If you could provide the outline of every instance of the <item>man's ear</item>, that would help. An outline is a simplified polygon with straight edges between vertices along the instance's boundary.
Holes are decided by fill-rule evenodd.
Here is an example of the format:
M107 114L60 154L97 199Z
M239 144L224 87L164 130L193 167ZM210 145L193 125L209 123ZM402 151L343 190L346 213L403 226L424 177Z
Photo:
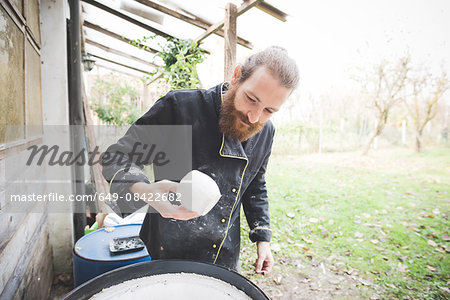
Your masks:
M236 84L239 80L241 76L241 66L239 65L237 65L233 73L232 79L231 82L232 84Z

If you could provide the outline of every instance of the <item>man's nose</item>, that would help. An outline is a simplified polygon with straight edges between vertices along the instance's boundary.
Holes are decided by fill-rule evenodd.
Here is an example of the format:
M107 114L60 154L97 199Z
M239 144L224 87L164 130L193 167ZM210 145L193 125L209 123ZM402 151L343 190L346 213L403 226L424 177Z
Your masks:
M259 121L262 111L263 110L258 109L254 109L256 110L249 111L247 117L248 115L248 119L251 124L257 123Z

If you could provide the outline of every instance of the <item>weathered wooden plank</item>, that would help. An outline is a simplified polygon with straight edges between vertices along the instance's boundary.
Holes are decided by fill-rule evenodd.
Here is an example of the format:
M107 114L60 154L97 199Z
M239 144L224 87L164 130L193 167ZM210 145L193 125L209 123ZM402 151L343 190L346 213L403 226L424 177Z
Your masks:
M92 118L92 114L89 103L89 98L87 97L85 84L82 81L82 92L83 108L85 123L85 129L87 141L88 151L93 152L98 145L95 133L95 130ZM109 191L107 187L108 185L102 174L101 166L98 164L94 164L91 168L95 192L106 195ZM97 217L103 216L100 218L96 218L99 223L99 227L101 227L104 219L103 215L98 215L104 213L109 213L108 206L102 201L97 200L96 207L99 210L95 212L98 213ZM96 154L95 160L99 160L99 154Z
M173 17L181 20L190 24L206 30L213 25L205 20L195 15L190 12L187 12L191 15L186 15L178 12L169 8L149 0L135 0L138 2L154 9L162 12ZM252 45L249 41L244 39L240 37L237 37L237 43L247 48L252 49ZM214 33L224 38L224 32L221 28ZM194 17L189 16L193 15Z
M82 27L84 22L84 18L83 14L84 10L82 6L81 2L79 3L80 9L80 32L81 38L80 36L81 46L81 53L85 53L85 37L83 27Z
M35 246L31 245L30 249L26 250L30 253L31 257L28 263L23 262L24 266L27 266L19 285L12 299L14 300L31 299L47 299L50 293L53 280L53 274L52 253L48 236L48 228L46 225L41 234L38 234L39 238Z
M204 33L195 39L196 43L201 41L210 35L216 32L221 28L224 26L225 19L221 21L216 23L208 28L205 33ZM257 5L264 0L248 0L250 1L246 1L238 8L237 13L237 17L241 15L253 7Z
M3 248L0 254L0 269L2 270L0 278L0 299L10 299L15 294L20 282L24 275L29 262L33 254L32 251L37 244L42 235L42 233L46 227L46 222L47 218L45 214L35 213L29 213L24 217L23 221L16 229L14 234Z
M13 235L23 221L26 216L26 213L11 213L1 212L0 215L0 254L6 246ZM3 192L0 197L5 198L5 193Z
M225 16L224 29L225 33L224 48L224 80L227 81L231 80L236 60L236 31L237 11L237 6L231 3L227 3L225 10Z
M18 142L13 145L12 145L7 148L0 149L0 160L4 160L10 153L15 153L20 152L24 150L33 145L40 144L42 141L42 137L32 137L27 140L23 140Z
M5 166L5 161L0 156L0 216L2 215L4 208L6 204L5 197L5 187L6 183ZM0 241L1 239L1 235L0 236ZM1 225L0 223L0 227L1 229ZM1 234L1 230L0 233Z
M131 23L147 30L161 36L166 37L170 37L174 38L175 37L154 27L137 20L111 7L105 5L97 1L93 0L81 0L84 2L94 6L105 11L109 13L125 20Z
M1 161L0 166L3 169L2 182L6 183L4 191L0 194L2 206L0 213L0 251L1 253L8 243L14 236L29 212L35 209L35 211L43 211L45 202L10 202L10 199L4 199L12 195L21 195L34 193L39 194L43 194L46 186L44 184L34 183L30 185L15 183L13 182L20 180L27 180L38 179L42 177L45 166L40 167L28 168L18 166L16 162L28 160L28 151L21 151L12 156L10 154L6 159Z
M126 70L120 70L122 69L112 67L102 63L101 61L97 61L95 65L102 68L115 72L116 72L127 75L133 77L137 78L142 79L142 76L139 76L130 72L124 71Z
M264 2L259 3L256 7L261 10L270 15L278 19L283 22L286 22L286 17L287 19L288 14L282 11L266 2L262 1Z
M178 12L169 8L149 0L135 0L135 1L159 11L188 23L204 29L208 28L211 24L197 17L193 18L190 16L185 15Z
M144 69L137 68L124 64L120 63L110 59L108 59L104 57L98 55L92 54L90 51L88 54L96 58L101 59L108 62L127 68L140 72L145 73L145 74L150 73L150 71L142 70Z
M109 47L103 45L90 39L85 38L85 42L88 44L92 45L105 51L111 53L121 56L122 56L140 63L143 64L153 67L157 67L157 65L151 62L144 60L140 58L126 53Z
M132 44L132 39L122 36L116 33L110 31L96 24L94 24L86 20L85 20L83 24L83 26L94 30L104 34L121 41L128 44L135 46L138 48L143 50L154 54L158 53L158 50L154 49L150 47L140 43L136 43L135 45Z
M216 33L219 29L223 27L224 23L224 20L223 20L216 23L211 26L201 35L194 40L198 43L200 42L212 34Z

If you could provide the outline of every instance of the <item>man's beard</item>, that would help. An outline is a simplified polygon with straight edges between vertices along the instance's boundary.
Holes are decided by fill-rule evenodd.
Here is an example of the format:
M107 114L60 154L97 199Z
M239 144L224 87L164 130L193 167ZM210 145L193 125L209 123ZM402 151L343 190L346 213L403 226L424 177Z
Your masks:
M229 88L223 96L223 102L221 108L219 123L220 129L223 134L228 138L232 139L236 139L242 142L247 140L254 135L263 129L264 123L258 122L252 124L248 121L248 117L243 113L237 110L234 105L237 88L238 90L238 85L234 85ZM250 126L245 126L239 122L242 121Z

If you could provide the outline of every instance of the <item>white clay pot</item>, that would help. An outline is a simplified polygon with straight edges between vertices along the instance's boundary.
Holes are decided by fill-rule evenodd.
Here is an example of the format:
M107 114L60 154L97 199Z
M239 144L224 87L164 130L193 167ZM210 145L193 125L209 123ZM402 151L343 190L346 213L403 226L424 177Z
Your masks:
M221 196L219 188L214 180L208 175L197 170L193 170L186 174L182 179L177 189L177 192L182 205L187 209L195 212L202 216L207 214L217 203Z

